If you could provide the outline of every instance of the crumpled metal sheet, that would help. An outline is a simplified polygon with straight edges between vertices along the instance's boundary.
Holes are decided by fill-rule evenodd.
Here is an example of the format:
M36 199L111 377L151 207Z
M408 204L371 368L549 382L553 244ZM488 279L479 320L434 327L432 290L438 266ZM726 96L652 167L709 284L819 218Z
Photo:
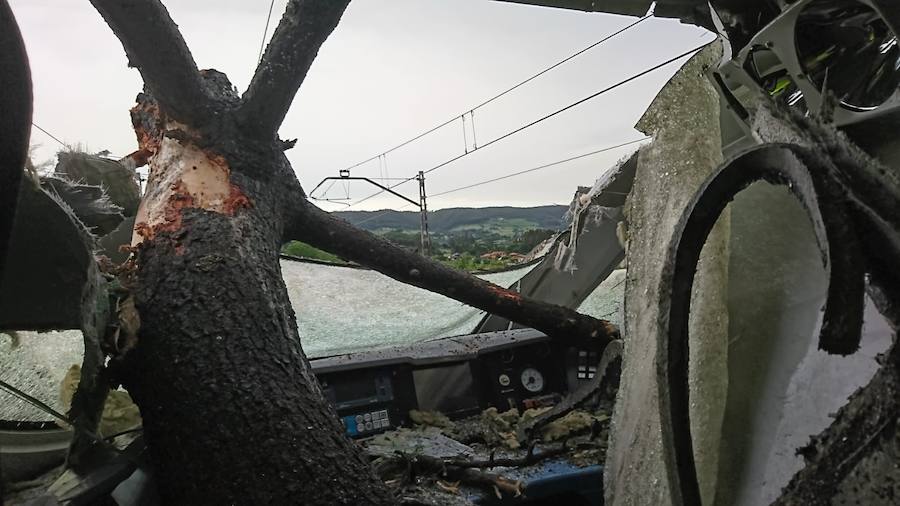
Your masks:
M101 187L112 203L122 209L124 216L134 216L136 212L141 199L140 190L136 180L134 171L127 168L117 161L86 153L71 151L66 151L58 153L58 163L54 171L56 176L85 185Z
M622 208L631 189L637 168L637 152L604 174L591 188L579 188L567 212L568 230L557 236L555 244L535 267L512 287L527 296L551 303L576 308L617 268L624 258L625 251L618 237L619 224L625 219ZM511 327L509 320L493 315L487 315L472 332L486 332L506 329Z
M46 190L57 203L76 217L94 236L103 236L113 231L123 219L121 208L112 202L102 187L78 183L55 177L46 177L41 179L41 187ZM38 216L34 218L40 219L42 217Z
M93 239L70 209L60 205L60 200L46 191L27 183L22 186L7 258L6 268L0 280L0 329L18 329L41 330L80 328L82 319L81 310L83 288L88 281L89 266L93 263Z

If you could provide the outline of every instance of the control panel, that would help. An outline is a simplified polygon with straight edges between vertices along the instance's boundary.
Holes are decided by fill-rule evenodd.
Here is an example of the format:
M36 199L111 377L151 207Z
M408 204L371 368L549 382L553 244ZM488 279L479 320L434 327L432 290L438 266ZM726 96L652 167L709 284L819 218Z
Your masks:
M501 411L516 408L520 411L550 403L558 398L558 394L566 392L565 361L564 348L553 346L549 343L540 343L526 346L516 347L485 355L480 361L481 369L486 377L484 392L488 397L488 404L496 407Z
M373 435L408 424L408 411L416 408L414 385L410 368L401 364L397 365L363 368L317 374L324 395L336 411L349 436L354 437L361 437Z
M387 409L369 412L361 414L343 416L341 420L349 436L358 436L378 432L392 428L389 414Z
M531 329L518 330L456 337L421 343L410 347L358 353L316 360L311 363L327 399L336 411L349 437L364 437L411 424L409 410L439 411L453 420L471 415L492 406L502 411L514 408L521 410L550 405L596 375L601 344L588 340L557 341Z

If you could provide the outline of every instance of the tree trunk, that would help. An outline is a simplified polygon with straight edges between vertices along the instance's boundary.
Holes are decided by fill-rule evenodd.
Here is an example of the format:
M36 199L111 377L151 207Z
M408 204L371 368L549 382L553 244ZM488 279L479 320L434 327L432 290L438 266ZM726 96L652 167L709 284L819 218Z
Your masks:
M141 72L148 94L141 94L131 116L140 148L131 158L150 161L149 183L136 216L131 259L124 270L137 309L128 319L141 325L126 334L124 350L111 363L139 407L164 502L174 504L390 504L395 502L354 443L346 437L335 413L324 398L301 347L293 312L280 271L279 252L286 234L326 245L359 261L400 279L450 296L557 335L578 333L607 339L616 332L613 326L566 309L530 301L508 290L453 271L417 255L412 257L382 240L354 229L310 206L283 152L294 143L280 141L276 132L320 45L334 28L349 0L288 0L287 9L246 92L239 98L225 76L213 70L199 71L180 33L159 0L90 0L122 42L131 64Z
M303 502L311 504L377 504L391 501L355 444L346 437L335 413L326 403L304 355L279 265L282 223L281 208L285 194L283 180L289 168L283 165L265 180L248 177L239 160L258 157L240 150L225 156L141 126L155 123L158 109L145 95L133 114L145 149L154 149L149 186L138 216L135 265L137 281L133 292L141 322L139 339L123 360L124 382L139 407L166 504L277 504ZM278 158L268 166L279 166Z

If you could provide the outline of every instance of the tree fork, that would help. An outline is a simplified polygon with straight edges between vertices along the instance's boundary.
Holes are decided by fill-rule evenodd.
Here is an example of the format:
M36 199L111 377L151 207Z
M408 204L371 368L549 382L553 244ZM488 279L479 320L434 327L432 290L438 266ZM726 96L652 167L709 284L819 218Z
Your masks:
M151 177L137 216L133 244L136 283L132 292L142 324L130 350L116 359L116 369L139 407L164 502L175 504L257 504L261 503L352 504L390 504L395 502L354 443L346 437L333 409L326 403L300 345L295 319L279 267L285 189L303 193L282 152L274 130L257 137L248 135L235 114L242 103L223 74L198 70L179 32L159 0L91 0L126 48L131 64L140 70L148 93L140 95L131 115L141 152L150 164ZM336 23L319 23L309 18L305 50L314 53ZM341 2L307 2L292 0L292 5L340 6ZM280 30L281 38L290 38L292 31Z
M417 286L433 290L557 336L576 334L606 339L616 334L614 326L564 308L542 304L401 249L329 216L307 202L276 133L320 45L336 26L348 0L291 0L247 92L239 98L223 73L198 70L177 28L159 0L91 0L124 46L132 66L138 67L149 93L140 95L132 114L141 159L149 161L151 178L136 217L133 245L136 282L132 292L141 324L127 352L115 360L123 381L140 409L164 501L175 504L240 503L389 504L394 502L324 398L301 347L293 311L280 270L279 253L284 238L296 236Z

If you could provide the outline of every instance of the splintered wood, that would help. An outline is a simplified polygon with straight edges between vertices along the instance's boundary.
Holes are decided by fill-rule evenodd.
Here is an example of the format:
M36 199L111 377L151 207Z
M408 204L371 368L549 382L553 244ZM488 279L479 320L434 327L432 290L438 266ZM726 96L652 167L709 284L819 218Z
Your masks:
M136 124L136 130L142 151L152 153L149 157L150 172L147 189L137 213L132 241L132 247L153 238L161 232L178 232L182 227L182 214L185 209L194 208L231 216L239 210L250 206L250 201L238 187L231 182L229 165L223 157L197 146L192 139L196 137L189 128L171 121L165 121L165 129L148 129ZM145 108L143 112L159 114L158 110Z

